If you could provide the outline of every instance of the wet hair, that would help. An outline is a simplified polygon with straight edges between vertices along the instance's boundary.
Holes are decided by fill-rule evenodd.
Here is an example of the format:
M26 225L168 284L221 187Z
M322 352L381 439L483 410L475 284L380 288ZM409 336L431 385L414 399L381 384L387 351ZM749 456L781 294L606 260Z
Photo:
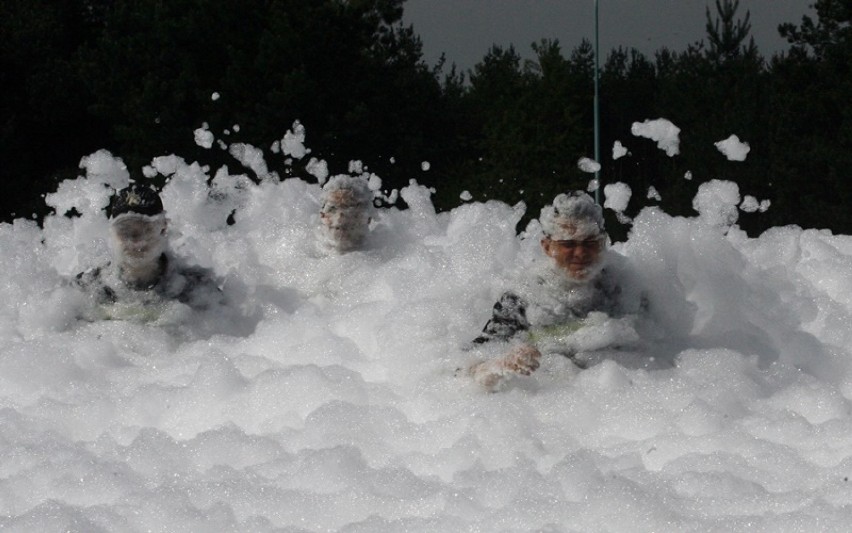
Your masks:
M574 192L560 194L555 198L552 204L543 208L539 220L546 236L558 240L584 239L586 238L601 237L605 235L604 220L601 207L586 193L582 191L572 191Z
M150 216L158 215L164 211L162 200L156 191L149 187L135 184L118 191L111 197L107 210L108 218L114 218L120 215L128 213L132 213Z

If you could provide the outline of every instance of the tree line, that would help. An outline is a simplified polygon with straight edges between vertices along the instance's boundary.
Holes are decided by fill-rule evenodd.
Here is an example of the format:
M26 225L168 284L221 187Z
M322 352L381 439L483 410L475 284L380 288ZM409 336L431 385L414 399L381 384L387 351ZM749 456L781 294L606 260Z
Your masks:
M405 186L412 178L435 188L435 203L441 210L457 206L464 190L476 200L525 201L532 216L559 191L586 187L591 176L578 168L578 158L593 155L594 49L585 39L568 52L557 41L545 40L532 44L533 60L523 60L514 47L492 47L471 71L461 72L443 61L427 66L416 30L401 24L405 0L4 0L0 5L0 211L3 220L47 214L41 197L65 178L77 176L79 158L103 147L125 160L133 176L154 157L174 153L190 161L247 173L225 150L201 148L192 135L203 123L225 141L248 143L266 149L298 120L306 126L311 156L326 160L331 173L346 173L349 160L360 160L390 188ZM736 181L742 193L772 201L768 212L742 214L739 224L753 235L771 226L794 224L852 234L850 169L852 165L852 4L846 0L815 0L815 15L778 28L791 45L786 52L763 58L750 36L749 13L740 13L738 0L718 0L707 11L706 33L683 51L659 50L650 58L633 49L618 48L602 58L600 70L601 178L604 183L624 182L634 191L627 214L647 204L650 186L660 194L659 204L670 214L693 215L692 199L700 183L714 178ZM680 127L681 153L670 158L651 142L631 135L631 123L663 117ZM729 162L713 144L733 134L752 148L744 162ZM308 175L298 166L270 156L267 163L283 177ZM608 151L619 140L630 154L614 160Z

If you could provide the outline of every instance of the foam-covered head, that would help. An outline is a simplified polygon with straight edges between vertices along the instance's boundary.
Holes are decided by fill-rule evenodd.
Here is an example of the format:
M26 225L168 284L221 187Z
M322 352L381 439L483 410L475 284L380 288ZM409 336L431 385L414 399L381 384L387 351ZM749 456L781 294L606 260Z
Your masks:
M601 207L586 193L582 191L573 191L575 192L557 195L552 204L544 207L541 212L540 221L543 230L546 236L554 240L581 240L605 237L604 221Z
M542 210L540 220L545 236L541 243L543 251L553 260L555 266L574 280L583 282L593 277L603 266L603 251L606 244L606 234L603 228L604 223L601 209L587 193L577 191L569 194L560 194L555 198L553 203Z
M332 177L323 188L321 195L322 205L320 213L322 238L325 244L339 251L347 251L359 248L362 244L368 232L370 220L373 208L372 202L373 194L365 180L361 178L344 175Z
M166 240L165 236L167 224L164 214L150 215L142 215L134 213L124 213L111 220L110 229L115 250L119 257L144 261L156 258L165 250Z
M158 260L165 251L167 244L166 231L167 225L162 202L156 191L144 186L134 185L116 192L107 208L110 218L110 232L115 258L127 273L149 279L158 268Z

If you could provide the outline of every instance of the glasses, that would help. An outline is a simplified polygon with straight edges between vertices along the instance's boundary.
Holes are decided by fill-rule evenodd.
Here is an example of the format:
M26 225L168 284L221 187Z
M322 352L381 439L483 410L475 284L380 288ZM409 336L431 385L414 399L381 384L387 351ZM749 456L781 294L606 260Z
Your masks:
M159 237L165 231L165 225L163 221L146 217L126 216L121 219L117 220L112 223L112 228L116 236L123 241L132 241L151 240Z
M550 240L555 245L568 250L573 250L580 247L592 251L596 251L600 249L601 245L601 240L597 238L581 240Z

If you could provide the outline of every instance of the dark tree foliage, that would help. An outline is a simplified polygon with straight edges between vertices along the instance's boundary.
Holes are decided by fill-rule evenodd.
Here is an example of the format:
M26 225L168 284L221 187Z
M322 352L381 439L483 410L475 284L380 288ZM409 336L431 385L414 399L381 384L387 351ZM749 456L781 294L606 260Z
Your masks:
M707 14L708 47L702 41L690 46L683 53L658 55L657 114L669 119L681 129L680 154L666 163L657 163L655 187L663 197L662 205L670 213L684 215L692 214L691 201L700 183L713 179L733 180L740 184L741 192L765 198L766 191L761 184L765 178L761 149L764 145L764 133L760 126L767 111L764 99L764 64L748 34L748 13L744 23L735 19L737 2L716 1L718 16L715 20L708 9ZM745 162L730 163L715 147L715 143L726 138L734 134L754 147ZM644 155L653 166L660 157L659 153ZM743 217L743 225L748 226L750 217ZM684 179L688 172L693 181Z
M700 184L716 178L738 182L742 194L773 202L767 213L742 213L739 223L753 235L773 225L799 224L805 227L827 227L848 233L852 230L852 215L844 207L849 203L850 124L850 99L849 2L817 1L818 23L805 17L800 28L788 24L780 29L794 45L789 54L764 61L750 36L749 12L740 18L738 0L716 0L714 13L707 9L706 40L698 41L682 52L660 50L652 62L634 50L617 49L610 53L601 70L601 176L603 183L624 182L634 191L628 215L651 202L645 198L651 185L662 196L662 208L675 215L693 215L692 200ZM532 165L517 164L525 155L541 153L541 140L520 128L518 120L537 121L525 96L540 98L544 57L553 64L553 58L539 54L537 60L521 69L517 55L494 50L472 71L468 98L484 122L481 134L493 148L480 162L477 190L493 192L502 199L515 202L516 194L499 186L514 177L510 189L521 183L549 198L556 191L583 187L588 179L573 168L578 157L591 154L592 130L591 105L593 57L587 43L581 43L564 62L577 76L560 82L566 90L559 103L548 102L547 107L554 115L564 108L572 117L561 124L576 129L573 138L579 141L563 145L570 151L559 160L560 175L532 171ZM664 117L680 127L680 154L669 158L650 141L631 136L632 122ZM732 134L749 143L752 149L745 162L730 162L714 145ZM613 161L610 150L616 140L628 148L630 155ZM525 194L532 216L537 215L538 196ZM617 239L623 237L627 228L609 224ZM508 141L502 153L493 149L501 141Z
M250 172L218 146L208 151L195 145L192 131L205 123L222 141L250 143L267 151L267 163L284 178L304 173L299 163L291 167L267 148L298 120L306 126L310 155L328 161L332 173L346 172L349 160L360 159L392 189L405 185L413 178L435 188L438 209L457 207L462 191L469 191L476 200L525 201L528 221L558 192L586 187L591 176L578 170L579 157L593 157L593 109L594 49L584 40L566 53L556 40L532 43L533 59L524 61L514 48L493 47L471 71L462 73L442 60L430 67L423 62L420 39L413 28L400 25L405 0L3 0L0 7L0 178L3 184L2 219L44 212L42 194L54 190L58 180L76 175L79 158L103 147L122 157L135 174L155 156L173 153L215 168L226 164L232 172ZM852 166L852 4L847 0L815 0L815 15L778 28L791 44L790 50L765 61L752 41L749 12L741 13L739 0L716 0L706 11L706 35L683 51L658 50L651 59L630 48L610 51L600 70L601 176L603 183L626 182L634 192L626 214L635 215L647 203L651 186L660 194L662 208L675 215L693 215L692 199L701 183L714 179L735 180L742 194L773 202L767 213L742 213L739 224L753 235L773 225L797 224L852 234L850 170ZM680 154L670 158L649 140L631 135L632 123L666 117L680 128ZM752 147L745 162L730 162L713 144L735 134ZM612 219L607 222L615 238L623 238L630 228ZM617 140L630 154L615 160L611 151Z
M753 39L749 36L751 27L750 22L750 13L746 12L745 17L741 20L736 17L739 6L739 0L716 0L715 4L717 16L715 19L707 6L706 10L706 28L709 47L708 56L713 60L720 62L734 60L743 54L752 54L756 55L757 51ZM746 38L750 39L747 47L743 47Z
M42 195L54 189L59 175L74 171L81 156L97 149L106 126L88 114L87 107L91 100L77 66L75 52L94 36L95 22L92 18L97 2L88 10L82 3L63 0L4 0L0 5L0 192L0 220L45 213Z
M191 158L228 162L227 154L206 154L194 144L191 132L205 122L217 133L238 124L241 130L228 139L266 147L284 133L296 119L308 126L309 144L315 156L327 159L334 170L345 171L348 160L372 156L373 168L397 182L433 151L432 140L442 131L441 89L432 72L421 61L421 43L411 29L394 26L402 15L402 0L378 0L305 2L298 0L247 0L243 2L208 0L173 0L161 2L118 0L107 14L101 35L83 54L88 82L97 102L92 111L111 127L116 150L135 167L156 155L173 152ZM218 101L210 100L215 91L222 95ZM400 165L389 164L394 157Z
M591 121L593 52L589 43L585 42L575 50L569 59L563 57L558 42L545 40L532 45L537 59L523 64L514 48L503 49L495 45L470 74L470 83L465 100L474 127L472 137L465 138L469 148L467 158L458 165L456 172L461 178L460 185L474 194L477 200L496 198L513 203L524 200L533 214L556 194L568 188L584 187L584 182L576 164L580 156L592 154L591 138L584 134L585 125Z
M775 136L769 149L773 151L772 170L777 189L779 209L768 213L773 223L796 223L806 227L828 227L838 232L852 233L852 215L850 211L852 167L852 89L852 2L841 0L818 0L814 5L819 19L804 16L801 25L785 24L778 29L793 46L788 54L773 59L772 95L774 107L783 111L769 117L770 128Z
M134 174L154 157L172 153L213 166L228 165L236 172L240 165L222 149L205 150L195 145L193 131L205 123L225 142L245 142L266 149L299 119L307 127L312 156L327 160L332 172L346 172L349 160L361 159L393 188L421 175L420 162L451 152L450 119L436 72L422 62L421 43L411 28L400 26L403 0L330 0L306 2L299 0L8 0L0 4L0 54L3 95L2 147L0 153L3 183L15 186L5 193L4 217L32 211L58 179L74 176L80 157L103 147L122 157ZM270 158L270 164L284 176L283 158Z

